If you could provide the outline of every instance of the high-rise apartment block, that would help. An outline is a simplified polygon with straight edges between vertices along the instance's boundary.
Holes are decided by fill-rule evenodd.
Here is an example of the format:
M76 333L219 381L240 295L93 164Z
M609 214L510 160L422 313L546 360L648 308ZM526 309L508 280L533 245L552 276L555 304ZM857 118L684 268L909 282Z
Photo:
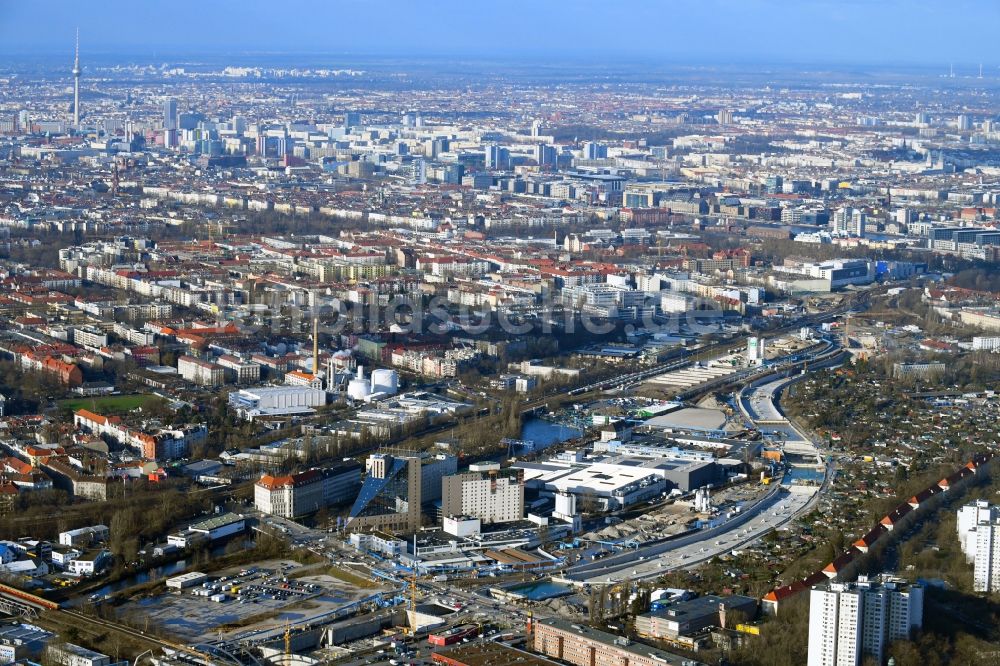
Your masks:
M606 159L608 156L608 149L605 145L594 142L584 142L582 146L582 159L589 160Z
M978 592L993 592L1000 591L1000 506L990 505L986 500L978 500L967 505L958 510L957 521L957 530L962 550L968 561L973 562L974 580L974 590Z
M521 520L524 514L524 495L523 470L510 468L502 471L498 463L473 465L469 467L469 472L445 477L443 481L442 512L444 517L465 516L481 519L482 524L510 522Z
M881 664L885 657L886 648L892 641L909 639L912 631L922 626L923 588L918 584L909 583L886 575L873 580L861 575L856 583L826 583L812 588L810 598L808 666L857 666L867 654Z
M508 149L504 147L496 145L489 145L484 148L484 164L486 169L495 170L506 170L510 168L510 153Z
M174 130L178 129L178 112L177 101L171 98L164 101L163 106L163 128L166 130Z
M867 223L867 216L864 211L848 207L844 207L835 211L831 221L832 233L836 235L843 235L857 237L864 237Z
M535 145L535 160L540 167L552 166L553 167L557 165L558 157L558 152L554 146L544 144Z

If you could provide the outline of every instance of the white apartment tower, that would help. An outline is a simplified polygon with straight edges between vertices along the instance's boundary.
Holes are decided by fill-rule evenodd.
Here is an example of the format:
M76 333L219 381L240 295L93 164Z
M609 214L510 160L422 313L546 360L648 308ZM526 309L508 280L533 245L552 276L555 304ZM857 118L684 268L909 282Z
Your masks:
M913 629L922 627L923 590L921 586L886 576L873 580L861 575L856 583L828 583L812 588L810 596L808 666L858 666L867 654L880 663L884 660L886 646L893 641L908 639Z
M444 477L442 487L442 515L446 517L465 516L480 519L483 524L520 521L524 515L524 490L523 477L519 470L514 469L500 470L499 464L488 464L472 465L467 473Z
M978 500L962 507L957 513L957 530L962 550L968 561L973 563L974 583L974 590L978 592L993 592L1000 591L1000 506L990 505L986 500Z
M834 235L863 237L865 232L865 227L867 223L867 217L864 211L848 207L844 207L834 211L831 222L831 230Z
M968 562L974 562L976 553L977 528L980 523L990 523L1000 517L1000 507L991 505L985 500L978 500L961 507L957 512L957 530L961 548Z
M978 592L995 592L1000 591L1000 518L995 517L988 522L982 522L977 525L975 531L974 580L974 590Z

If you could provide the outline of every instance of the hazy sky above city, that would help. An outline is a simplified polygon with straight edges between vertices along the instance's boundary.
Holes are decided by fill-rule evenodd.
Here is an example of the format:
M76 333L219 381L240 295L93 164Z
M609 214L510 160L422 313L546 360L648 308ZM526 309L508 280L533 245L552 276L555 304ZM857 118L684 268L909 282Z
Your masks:
M287 0L216 0L124 1L0 0L0 51L9 54L57 54L72 51L74 28L79 25L83 52L157 57L226 52L313 52L368 55L450 55L525 58L561 56L598 61L643 57L686 63L730 63L751 62L903 64L978 64L1000 73L994 34L1000 19L1000 3L996 0L625 0Z

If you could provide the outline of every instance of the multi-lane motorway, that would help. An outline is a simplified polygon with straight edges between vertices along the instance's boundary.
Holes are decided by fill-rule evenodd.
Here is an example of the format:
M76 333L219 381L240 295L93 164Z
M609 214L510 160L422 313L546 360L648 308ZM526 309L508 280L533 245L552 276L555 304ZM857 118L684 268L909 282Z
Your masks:
M757 504L718 527L704 530L689 536L625 552L605 559L571 568L567 573L568 579L595 584L601 584L655 578L673 570L691 567L717 556L745 546L794 519L810 502L813 492L776 487Z
M567 579L599 584L658 577L671 570L693 566L717 556L749 545L770 531L782 527L811 508L821 488L814 486L776 485L763 498L748 506L721 525L678 538L652 544L596 561L579 564L567 570ZM822 463L820 449L788 421L777 403L782 388L801 377L782 372L750 383L737 397L744 415L764 432L782 431L786 451L817 456L817 462ZM839 362L840 354L833 343L829 342L809 355L813 370ZM825 475L830 469L824 466Z

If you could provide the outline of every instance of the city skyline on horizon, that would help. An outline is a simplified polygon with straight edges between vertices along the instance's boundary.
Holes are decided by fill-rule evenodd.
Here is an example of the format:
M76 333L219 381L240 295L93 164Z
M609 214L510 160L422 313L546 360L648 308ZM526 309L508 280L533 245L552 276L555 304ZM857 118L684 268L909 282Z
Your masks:
M666 64L738 67L742 64L922 67L1000 69L988 60L989 26L1000 17L1000 5L973 0L958 0L945 15L929 0L877 2L812 0L790 6L776 0L716 0L671 2L669 9L652 0L627 0L613 12L623 27L611 30L604 6L589 0L571 3L511 1L502 6L477 6L474 11L452 0L437 4L434 13L404 2L345 2L319 7L297 0L282 4L288 17L311 16L310 22L289 21L287 30L275 30L269 3L254 2L238 7L229 3L207 8L190 0L174 2L171 11L152 21L120 0L111 0L99 16L77 12L74 5L61 0L40 5L9 4L0 25L0 53L33 57L56 57L69 50L76 28L84 35L83 50L100 57L167 58L198 56L298 55L435 59L447 57L518 62L549 61L594 65L665 60ZM382 7L381 22L368 25L366 13ZM933 43L925 35L959 35L963 38Z

